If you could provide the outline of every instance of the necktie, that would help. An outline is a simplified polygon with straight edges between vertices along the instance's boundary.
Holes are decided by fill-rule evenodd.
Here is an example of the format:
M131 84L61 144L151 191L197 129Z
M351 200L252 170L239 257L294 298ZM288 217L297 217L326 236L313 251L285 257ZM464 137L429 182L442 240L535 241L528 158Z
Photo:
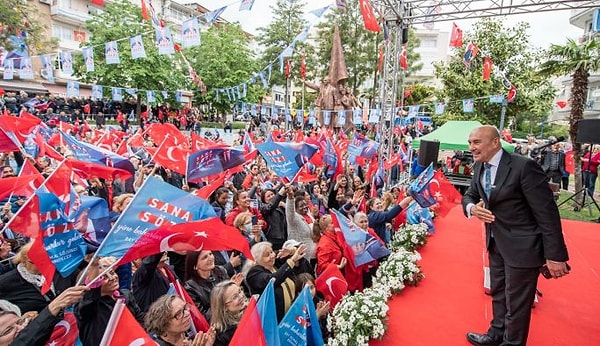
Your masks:
M484 167L484 191L487 197L489 198L491 191L491 164L485 162Z

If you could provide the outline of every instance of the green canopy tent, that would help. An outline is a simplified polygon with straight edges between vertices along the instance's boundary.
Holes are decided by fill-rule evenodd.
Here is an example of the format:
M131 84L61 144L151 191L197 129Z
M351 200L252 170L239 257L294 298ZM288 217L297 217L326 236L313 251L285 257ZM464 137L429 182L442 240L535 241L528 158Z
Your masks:
M468 141L468 137L471 131L475 128L483 125L477 121L448 121L434 131L422 137L414 139L413 144L413 149L418 149L420 145L420 140L433 141L440 141L440 150L465 151L469 151ZM509 152L514 152L514 146L506 141L502 140L502 147Z

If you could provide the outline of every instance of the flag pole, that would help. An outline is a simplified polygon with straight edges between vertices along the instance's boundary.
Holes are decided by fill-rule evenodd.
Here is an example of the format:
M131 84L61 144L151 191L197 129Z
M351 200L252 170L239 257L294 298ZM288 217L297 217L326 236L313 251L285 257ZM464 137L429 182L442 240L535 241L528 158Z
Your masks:
M109 239L109 236L115 231L114 225L117 225L122 218L126 213L133 203L130 202L127 206L121 213L109 231L104 238L104 239L100 244L88 264L82 272L75 286L81 285L82 281L88 272L91 265L98 256L98 254L105 244L107 239ZM152 177L148 176L144 181L140 187L137 192L141 191L150 179Z

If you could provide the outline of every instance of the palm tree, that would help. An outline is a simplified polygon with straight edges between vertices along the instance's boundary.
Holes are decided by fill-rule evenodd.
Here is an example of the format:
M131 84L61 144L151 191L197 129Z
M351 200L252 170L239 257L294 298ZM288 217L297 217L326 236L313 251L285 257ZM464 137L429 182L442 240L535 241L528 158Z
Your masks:
M575 185L575 191L580 191L582 188L581 171L581 145L577 140L578 121L582 119L588 91L589 77L590 72L600 71L600 44L596 39L592 39L580 44L569 38L567 42L564 46L556 45L552 45L547 53L548 59L540 66L539 73L548 76L562 76L570 74L572 78L571 99L571 109L569 119L569 132L573 145ZM583 195L579 194L575 200L575 208L581 206Z

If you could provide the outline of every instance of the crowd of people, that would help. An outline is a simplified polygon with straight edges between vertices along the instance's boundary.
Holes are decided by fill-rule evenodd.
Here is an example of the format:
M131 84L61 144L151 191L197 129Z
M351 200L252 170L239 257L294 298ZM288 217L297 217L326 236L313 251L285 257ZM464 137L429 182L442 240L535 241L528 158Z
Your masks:
M352 254L344 250L343 237L335 230L330 211L334 209L351 219L385 248L393 233L406 219L404 212L411 201L398 186L388 192L374 191L365 179L365 167L344 163L345 171L335 177L327 176L324 167L314 167L315 181L308 183L284 183L259 155L254 161L214 190L209 201L218 217L227 225L234 227L248 240L253 260L236 251L216 251L166 252L139 259L132 263L115 266L116 257L93 258L101 240L86 239L88 256L77 271L65 278L56 273L49 292L42 294L40 289L46 280L32 260L31 241L14 229L3 227L19 210L26 198L11 195L2 202L2 232L0 239L0 344L25 345L40 345L48 342L53 329L64 316L66 310L72 306L81 342L85 345L98 345L104 335L112 311L117 301L122 301L139 323L160 345L227 345L234 333L250 296L262 294L269 282L274 279L277 320L281 320L303 288L310 286L323 337L327 339L326 319L332 307L315 288L315 278L333 263L342 271L351 292L359 291L371 285L371 278L378 266L378 259L359 266L352 265ZM74 185L74 191L82 195L90 195L105 199L110 207L113 222L124 212L145 180L150 175L185 191L193 192L203 185L189 183L184 176L141 155L128 157L135 168L135 176L126 180L91 177ZM19 151L1 154L1 179L18 176L26 160L30 161L45 176L51 174L56 161L47 157L34 158ZM211 326L208 331L190 335L191 316L189 303L179 296L170 293L171 286L179 281L196 307ZM85 141L90 138L80 129L70 133ZM79 113L75 109L71 116L58 120L74 123ZM145 137L144 145L156 148L159 144ZM68 156L68 149L59 146L58 151ZM17 115L14 108L7 107L10 113ZM47 122L53 119L37 114ZM100 123L94 130L103 130ZM258 138L261 129L254 129ZM365 251L356 247L355 252Z

